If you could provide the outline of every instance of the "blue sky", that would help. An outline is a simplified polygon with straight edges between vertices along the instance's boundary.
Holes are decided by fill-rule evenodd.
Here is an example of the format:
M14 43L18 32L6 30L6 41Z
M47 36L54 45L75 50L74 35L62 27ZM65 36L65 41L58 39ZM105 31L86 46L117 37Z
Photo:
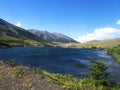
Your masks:
M120 37L120 22L119 24L120 16L120 0L0 0L0 18L4 19L23 28L28 29L33 29L46 30L50 32L57 32L62 33L71 37L81 42L83 42L95 39L101 40L106 39L108 39ZM99 35L99 34L103 34L104 35Z

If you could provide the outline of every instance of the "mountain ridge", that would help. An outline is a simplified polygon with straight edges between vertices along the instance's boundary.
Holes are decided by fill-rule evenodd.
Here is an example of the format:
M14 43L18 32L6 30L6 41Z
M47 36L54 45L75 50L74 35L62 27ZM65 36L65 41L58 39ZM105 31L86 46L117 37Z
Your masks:
M36 41L40 41L40 39L33 34L30 33L26 30L20 27L18 27L2 19L0 19L0 32L5 34L9 36L11 36L17 38L28 38Z
M0 45L1 48L2 46L2 45L17 46L41 46L42 45L43 47L43 43L47 43L45 42L41 39L35 35L22 28L12 24L0 18L0 43L3 43L1 44Z
M64 43L71 43L72 42L76 43L78 42L73 39L61 33L55 33L57 32L50 33L52 32L38 30L34 29L28 29L28 31L37 36L41 39L43 39L45 41L55 43L56 42L57 43L61 43L59 42Z

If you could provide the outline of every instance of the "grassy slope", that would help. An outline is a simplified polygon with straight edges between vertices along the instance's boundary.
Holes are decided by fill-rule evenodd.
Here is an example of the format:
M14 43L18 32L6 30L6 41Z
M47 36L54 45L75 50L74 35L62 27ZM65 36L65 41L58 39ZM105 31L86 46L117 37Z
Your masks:
M0 41L0 42L5 44L9 46L54 46L52 44L45 42L39 42L29 39L24 39L22 38L20 39L9 36L3 35L5 36L1 36ZM1 45L0 47L2 47ZM4 46L4 45L3 44L3 46Z
M94 80L90 79L87 78L83 79L76 78L70 75L63 75L52 73L51 73L41 70L34 68L27 67L19 65L17 65L13 62L5 63L2 61L0 61L0 88L3 90L16 90L14 89L23 90L32 90L30 89L39 90L66 90L64 89L73 90L120 90L120 85L118 84L112 84L108 86L102 86L104 85L96 86Z
M50 46L53 45L46 42L43 41L43 40L36 36L24 29L16 26L4 20L0 19L0 43L3 43L1 44L0 45L0 47L15 46Z
M120 45L120 39L112 39L114 40L109 40L99 41L95 41L87 42L82 44L78 43L73 43L65 44L61 44L62 47L70 47L75 48L73 47L80 48L91 48L96 47L97 48L101 48L105 49L114 47Z

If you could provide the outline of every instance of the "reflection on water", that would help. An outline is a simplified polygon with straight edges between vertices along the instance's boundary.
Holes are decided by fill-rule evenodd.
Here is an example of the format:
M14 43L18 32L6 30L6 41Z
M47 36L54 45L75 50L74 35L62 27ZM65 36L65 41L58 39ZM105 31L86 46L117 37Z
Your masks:
M81 49L63 48L50 48L32 47L12 47L14 48L0 49L0 59L5 60L13 60L13 59L17 60L20 64L27 65L39 68L52 72L64 74L72 74L76 76L78 76L82 74L87 74L88 72L88 70L91 64L89 58L90 57L96 59L94 60L99 60L104 58L105 61L104 62L109 68L108 72L112 72L111 73L115 78L115 79L120 81L120 77L119 79L120 74L119 69L120 71L120 65L115 62L111 56L107 55L104 51L98 50Z

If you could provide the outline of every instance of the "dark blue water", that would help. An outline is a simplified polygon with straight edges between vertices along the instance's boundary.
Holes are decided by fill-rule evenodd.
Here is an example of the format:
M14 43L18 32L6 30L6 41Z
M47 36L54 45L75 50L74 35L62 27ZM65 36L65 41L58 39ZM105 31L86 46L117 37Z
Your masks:
M104 63L109 67L108 73L109 71L115 78L115 79L120 81L120 77L119 79L120 74L119 69L120 71L120 65L114 61L112 57L104 52L105 51L100 50L96 50L82 49L62 48L52 48L34 47L12 47L14 48L0 49L0 59L3 60L8 60L6 61L13 60L17 60L18 63L25 65L27 65L43 69L47 71L52 72L64 74L71 74L76 76L83 75L88 73L88 70L91 64L89 58L90 57L95 59L96 60L104 59L105 61Z

